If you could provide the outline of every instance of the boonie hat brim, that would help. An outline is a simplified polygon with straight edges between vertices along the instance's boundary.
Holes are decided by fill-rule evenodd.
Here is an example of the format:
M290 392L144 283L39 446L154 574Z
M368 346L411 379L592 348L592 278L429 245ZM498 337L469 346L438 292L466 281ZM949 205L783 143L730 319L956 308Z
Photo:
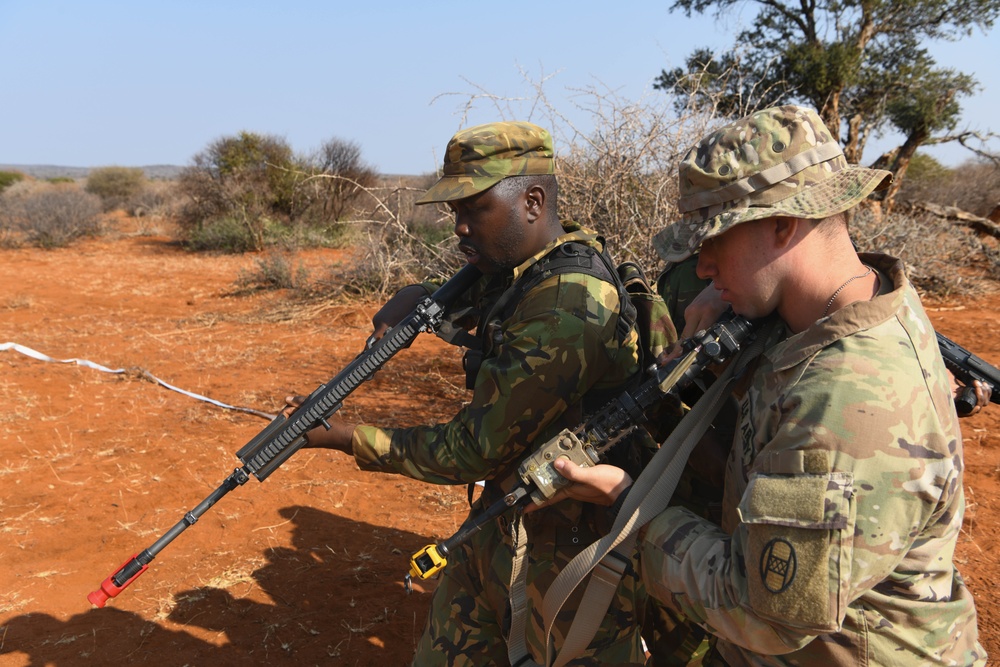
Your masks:
M891 172L858 167L846 167L818 183L806 187L790 197L769 205L755 206L749 204L749 199L721 211L712 211L713 207L692 212L654 235L653 247L663 260L674 263L682 261L695 253L704 241L720 234L738 224L771 217L794 217L810 219L821 219L851 209L877 190L885 189L891 181Z

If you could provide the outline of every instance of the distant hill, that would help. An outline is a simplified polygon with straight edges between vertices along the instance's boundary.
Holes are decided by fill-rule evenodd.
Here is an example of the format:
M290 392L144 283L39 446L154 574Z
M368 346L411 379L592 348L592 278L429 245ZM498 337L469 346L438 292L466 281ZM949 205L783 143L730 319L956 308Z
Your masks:
M46 165L6 165L0 164L0 171L17 171L38 179L61 178L71 178L79 180L86 179L91 169L101 167L81 167ZM149 180L170 180L175 179L184 167L173 165L151 165L140 167Z

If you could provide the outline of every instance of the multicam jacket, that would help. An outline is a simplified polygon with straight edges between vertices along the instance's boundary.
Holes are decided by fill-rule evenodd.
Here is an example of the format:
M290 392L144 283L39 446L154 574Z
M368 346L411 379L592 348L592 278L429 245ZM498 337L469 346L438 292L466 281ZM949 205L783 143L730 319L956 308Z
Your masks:
M621 386L638 370L638 335L633 331L621 343L616 337L619 296L613 284L582 273L564 273L544 280L526 294L502 327L502 339L492 355L484 360L476 378L472 400L447 423L396 429L361 426L355 429L353 443L356 460L362 469L394 472L431 483L454 484L507 477L529 448L582 421L581 401L584 393ZM571 223L564 223L565 233L512 272L511 282L560 244L575 240L600 249L596 234ZM557 504L556 511L565 512L564 506L579 514L579 502Z
M651 594L705 626L717 637L716 649L730 665L981 665L987 656L979 644L974 602L952 560L964 513L962 442L947 374L939 354L933 330L900 262L882 255L862 255L863 261L879 270L885 290L873 300L851 304L796 335L780 334L764 354L747 385L736 391L741 414L728 465L722 529L681 508L670 508L648 525L641 547L642 574Z

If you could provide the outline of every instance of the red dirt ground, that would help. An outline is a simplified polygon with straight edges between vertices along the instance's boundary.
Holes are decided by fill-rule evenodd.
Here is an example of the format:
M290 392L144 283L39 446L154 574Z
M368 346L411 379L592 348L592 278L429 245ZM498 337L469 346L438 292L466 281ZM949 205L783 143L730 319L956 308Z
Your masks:
M263 418L210 405L145 381L137 371L113 375L74 364L44 363L8 350L0 358L0 665L166 664L173 665L406 665L421 631L432 585L419 585L407 596L402 584L411 552L456 530L466 510L465 488L430 486L395 476L361 473L345 455L302 450L263 483L253 479L230 493L164 550L138 580L101 610L91 606L86 596L129 557L153 543L221 483L240 464L233 454L267 423ZM110 368L142 369L173 385L236 406L275 412L287 393L307 393L334 375L362 349L376 304L291 309L285 292L238 295L233 283L241 270L254 270L253 257L191 255L163 236L120 234L53 251L0 250L0 342L18 343L57 359L87 359ZM1000 657L1000 610L989 591L997 587L1000 538L1000 406L964 421L968 512L956 558L978 601L981 639L991 654ZM345 401L343 413L348 419L399 425L438 421L453 412L464 396L458 354L432 336L424 336ZM932 320L941 331L996 366L1000 364L1000 342L995 335L1000 294L981 302L928 303ZM340 258L336 250L302 254L304 264L317 267Z

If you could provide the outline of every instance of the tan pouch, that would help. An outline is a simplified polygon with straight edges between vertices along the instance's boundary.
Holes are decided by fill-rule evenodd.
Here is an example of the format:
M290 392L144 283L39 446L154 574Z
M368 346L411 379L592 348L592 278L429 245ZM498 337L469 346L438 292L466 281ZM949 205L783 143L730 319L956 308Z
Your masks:
M750 604L757 614L785 625L819 633L838 631L847 610L855 513L853 478L849 473L829 473L820 475L758 474L752 478L739 506L739 513L747 531L745 562Z

